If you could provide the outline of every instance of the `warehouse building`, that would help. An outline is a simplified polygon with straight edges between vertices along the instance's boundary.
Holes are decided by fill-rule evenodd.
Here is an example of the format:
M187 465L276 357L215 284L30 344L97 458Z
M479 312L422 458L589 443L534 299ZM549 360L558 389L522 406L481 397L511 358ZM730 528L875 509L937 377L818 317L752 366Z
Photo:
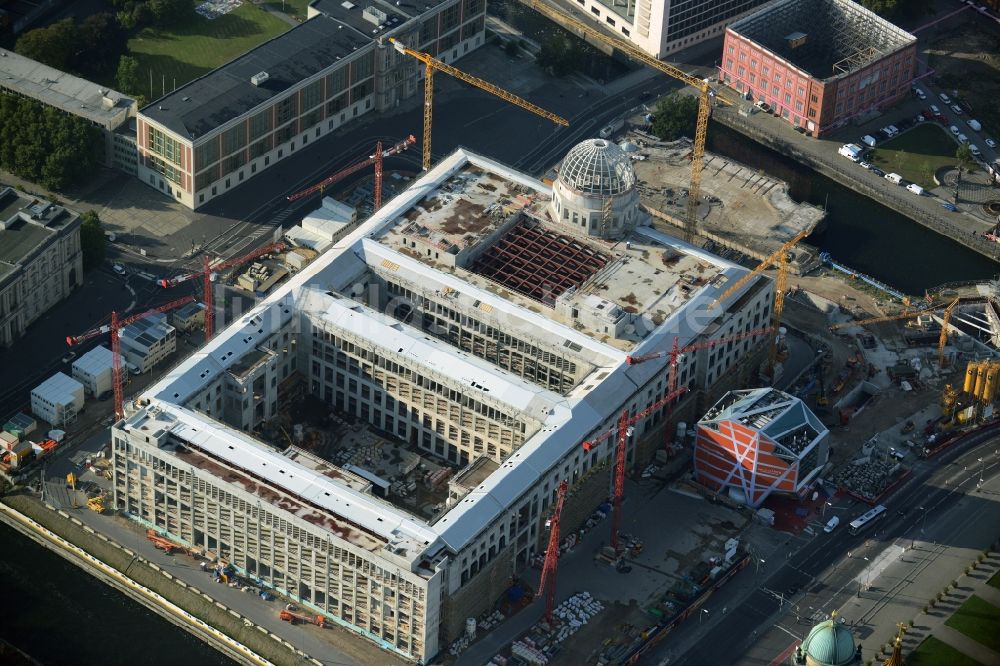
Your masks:
M718 492L727 492L755 509L773 492L804 495L829 459L828 430L800 399L774 389L763 388L754 390L732 391L726 395L698 421L694 459L694 474L697 481Z
M916 71L916 37L850 0L781 0L729 26L726 30L719 78L746 98L767 103L776 115L818 137L856 118L874 114L908 96Z
M31 391L31 403L32 413L38 418L54 426L62 426L73 423L77 415L82 409L84 405L84 385L62 372L58 372Z
M747 270L652 229L637 208L622 215L636 224L610 241L554 214L552 187L479 155L460 150L445 159L149 389L138 401L138 409L112 428L115 505L135 520L227 560L242 574L294 598L296 602L411 659L426 663L464 630L465 620L491 607L511 575L543 548L544 524L560 480L570 481L571 502L592 509L607 497L612 437L585 453L580 443L613 427L622 409L642 410L667 393L665 359L630 366L627 356L702 339L724 337L765 325L771 314L770 280L759 278L716 307L713 300ZM303 390L330 412L366 425L402 453L406 479L386 482L362 456L341 465L262 441L252 434L287 402L302 400ZM678 381L691 387L690 405L727 390L763 348L758 340L745 339L683 356ZM404 485L425 467L432 482L449 478L440 510L406 502ZM630 465L649 455L642 450L666 424L664 407L637 424L627 443ZM568 169L561 186L570 189L602 177L607 167L594 160L592 170ZM603 211L606 196L629 196L618 188L613 193L593 194L589 209L572 197L578 215ZM605 162L628 183L635 181L627 160L608 150Z
M322 136L365 114L390 110L417 93L423 70L414 59L395 51L385 38L392 35L410 47L431 53L444 62L453 62L484 42L485 0L433 0L414 3L391 3L378 0L366 6L334 0L315 0L309 7L310 19L139 110L137 128L139 179L193 209L239 185Z
M625 2L618 0L576 0L580 10L578 18L591 20L606 30L612 31L619 37L631 42L650 55L660 58L721 35L729 23L772 0L640 0Z
M19 193L12 188L0 186L0 346L9 346L24 334L27 328L50 308L83 284L82 252L80 242L81 220L75 212L45 200Z

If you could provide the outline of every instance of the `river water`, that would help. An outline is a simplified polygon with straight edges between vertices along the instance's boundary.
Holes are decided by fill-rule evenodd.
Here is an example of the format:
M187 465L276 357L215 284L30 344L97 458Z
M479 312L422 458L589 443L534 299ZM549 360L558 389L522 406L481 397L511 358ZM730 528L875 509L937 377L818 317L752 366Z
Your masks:
M234 662L185 631L175 626L133 600L7 526L0 523L0 597L6 609L0 622L0 639L15 646L46 666L80 665L125 666L232 666Z
M1000 273L1000 265L945 237L931 231L897 212L858 194L822 175L717 123L713 123L708 134L710 150L756 168L789 183L789 190L793 199L827 207L827 218L824 230L806 238L805 242L831 254L836 260L910 294L922 295L925 289L948 282L989 278Z

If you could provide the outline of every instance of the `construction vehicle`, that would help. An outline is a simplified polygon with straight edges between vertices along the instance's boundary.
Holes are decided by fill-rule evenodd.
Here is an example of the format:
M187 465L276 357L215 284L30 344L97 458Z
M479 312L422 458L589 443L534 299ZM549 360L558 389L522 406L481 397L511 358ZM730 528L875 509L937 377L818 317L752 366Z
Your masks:
M106 508L104 504L104 500L103 496L99 495L88 499L87 506L92 510L100 514L104 512Z
M76 483L77 479L75 473L71 472L66 475L66 483L71 489L76 490Z
M146 533L147 538L157 549L162 550L168 555L177 551L187 553L188 549L185 547L159 535L154 529L148 529Z
M392 36L388 39L397 52L413 57L425 64L424 93L424 107L422 155L422 167L425 172L431 168L432 154L431 150L433 103L433 79L435 71L440 71L544 118L563 126L569 126L568 120L543 109L514 94L484 80L477 78L441 61L429 54L408 48Z
M119 420L124 417L123 400L124 374L122 367L122 360L120 344L120 330L135 322L154 314L163 313L182 306L193 301L194 297L188 296L119 320L118 311L112 311L110 324L102 326L77 336L67 336L66 341L69 346L75 346L100 335L110 332L112 352L114 402L115 418Z
M279 612L279 619L283 621L287 621L293 624L299 623L310 624L314 624L322 628L325 627L325 620L322 615L317 615L313 616L297 612L290 610L284 609Z
M699 102L691 160L692 165L685 221L685 238L690 242L695 236L697 229L697 214L701 196L700 190L711 98L725 104L731 104L711 89L708 81L687 73L646 53L634 45L608 33L596 26L584 23L543 0L520 0L526 5L580 37L589 40L595 40L616 49L630 58L695 88L698 92Z
M565 480L558 485L557 495L552 515L549 522L550 534L539 585L539 593L545 595L545 621L551 625L553 612L555 605L555 593L559 552L560 528L561 515L568 486Z
M214 316L212 283L218 273L229 268L243 264L265 255L284 250L286 246L282 241L265 245L248 253L226 260L213 262L207 254L203 256L203 270L185 274L168 279L161 279L156 282L162 288L170 288L182 283L198 278L203 280L204 328L206 342L212 338L214 331Z
M373 211L378 211L381 207L383 172L383 158L402 153L417 142L412 134L405 139L387 149L383 150L381 141L377 141L374 154L367 159L350 166L303 190L287 197L287 201L295 201L318 191L322 193L326 188L350 175L368 167L374 164L375 170L375 179L373 199Z
M775 284L774 300L772 314L772 329L768 360L768 367L773 376L774 365L778 358L778 337L783 310L785 292L787 291L788 255L792 248L807 235L809 231L803 230L773 253L762 261L758 266L738 280L718 297L710 307L714 308L731 296L737 293L747 284L765 270L776 263L778 268Z

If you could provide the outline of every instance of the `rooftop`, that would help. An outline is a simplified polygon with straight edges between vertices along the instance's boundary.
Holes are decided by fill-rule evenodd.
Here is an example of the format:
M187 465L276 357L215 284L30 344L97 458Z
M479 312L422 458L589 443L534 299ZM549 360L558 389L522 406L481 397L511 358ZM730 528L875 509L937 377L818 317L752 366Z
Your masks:
M76 370L92 376L111 369L113 365L113 353L106 347L100 345L91 350L73 362L72 367Z
M371 37L342 22L326 16L318 16L292 28L220 67L141 108L142 115L187 139L194 140L281 94L293 86L317 74L337 61L349 57L371 41ZM250 78L264 71L269 77L257 86L252 83Z
M67 375L61 372L57 372L33 389L31 393L35 395L43 396L45 399L54 404L69 404L74 402L77 394L83 392L84 388L78 381Z
M54 237L79 219L76 214L62 207L38 198L24 195L9 187L0 187L0 279L12 271L14 267L29 260L34 253L45 245L48 240Z
M395 231L410 224L410 213L427 214L426 202L440 199L442 208L461 198L454 186L464 180L464 191L483 198L520 187L518 195L542 203L547 186L481 155L459 150L441 161L315 261L308 265L146 391L150 405L129 419L129 423L156 413L170 416L170 435L230 466L248 470L291 495L292 501L319 503L332 519L382 539L394 539L387 548L434 551L436 542L458 551L562 458L621 409L637 388L666 370L665 359L629 366L624 351L553 317L551 308L493 285L470 271L431 264L403 252L402 236ZM516 410L515 417L542 423L496 470L473 468L463 477L469 487L454 505L431 523L274 452L239 432L183 407L184 403L269 336L294 324L293 319L306 312L364 336L430 376L438 373L465 384L477 396L496 400ZM586 379L563 396L525 381L346 296L354 284L376 269L408 278L428 290L437 290L503 320L505 326L556 341L589 362ZM684 306L704 312L730 281L747 270L644 226L635 233L630 247L596 245L611 255L619 277L602 292L611 294L643 284L656 304L675 298L661 322L632 345L637 353L665 349L676 336L682 346L709 330L715 318L691 316ZM735 295L722 306L731 307L742 295ZM645 299L636 294L636 301L647 307Z
M559 330L574 330L609 347L602 351L606 356L611 349L630 351L687 301L700 287L718 279L722 271L713 262L655 240L642 227L621 242L606 242L573 234L573 229L548 221L546 210L551 190L538 181L526 181L468 163L403 213L401 221L377 237L380 243L393 251L394 258L384 257L398 274L404 263L422 276L410 280L430 290L444 273L459 278L457 283L443 287L450 296L460 300L469 284L499 296L501 300L542 315L540 319L560 323ZM385 266L369 259L369 266Z
M115 129L129 117L130 111L135 105L135 101L119 92L102 87L97 84L66 73L10 51L0 49L0 87L40 101L45 104L86 119L109 130Z
M750 390L731 391L721 398L718 403L708 410L699 422L700 426L718 429L718 424L727 421L734 421L765 435L793 455L798 455L812 444L827 434L828 430L804 403L799 399L776 389L763 388Z
M229 367L229 372L236 378L241 380L275 356L274 352L268 349L258 347L242 356L238 361Z
M914 36L851 0L781 0L729 25L729 29L751 40L813 76L825 80L836 78L861 69L871 63L916 42Z
M166 314L156 313L143 318L122 329L120 335L122 343L132 346L137 346L148 348L167 337L174 328L167 323Z

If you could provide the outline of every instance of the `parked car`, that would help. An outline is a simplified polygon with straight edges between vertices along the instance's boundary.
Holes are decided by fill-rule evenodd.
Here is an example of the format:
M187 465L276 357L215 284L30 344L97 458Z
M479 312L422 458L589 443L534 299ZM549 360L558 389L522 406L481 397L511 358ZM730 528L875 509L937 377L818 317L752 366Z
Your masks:
M953 204L949 202L942 202L941 204L943 208L952 212L957 212L957 207Z
M115 263L112 265L112 269L116 274L124 276L126 273L126 269L121 263Z
M827 523L824 528L824 532L830 533L839 525L840 519L838 516L833 516Z
M940 108L935 105L930 105L930 107L929 108L933 115L938 116L940 116Z
M989 148L994 149L997 147L997 143L991 138L985 138L984 141Z
M924 188L919 185L915 183L909 183L906 187L907 190L919 196L922 196L924 192Z
M974 131L978 132L982 130L982 127L978 120L974 119L968 119L966 122L970 128Z
M953 125L949 126L949 130L953 135L957 137L960 133L960 131L957 126Z
M970 153L975 157L979 157L981 156L981 152L979 148L974 144L970 144L969 147Z
M871 135L866 135L861 138L862 143L871 147L875 147L877 144L877 139Z
M926 98L926 94L920 88L914 87L913 90L916 96L921 100L925 100Z
M884 177L885 176L885 172L877 167L873 166L871 170L874 174L880 177Z
M949 96L943 92L939 94L939 99L946 104L950 104L951 100Z
M61 360L64 363L69 363L73 361L77 356L76 352L70 351L63 356Z
M950 107L953 112L957 115L962 115L963 112L961 107L957 104L952 104Z
M862 161L858 164L865 169L870 170L873 168L873 165L865 161Z
M963 133L959 133L957 136L958 140L962 143L967 143L968 141L968 137Z

